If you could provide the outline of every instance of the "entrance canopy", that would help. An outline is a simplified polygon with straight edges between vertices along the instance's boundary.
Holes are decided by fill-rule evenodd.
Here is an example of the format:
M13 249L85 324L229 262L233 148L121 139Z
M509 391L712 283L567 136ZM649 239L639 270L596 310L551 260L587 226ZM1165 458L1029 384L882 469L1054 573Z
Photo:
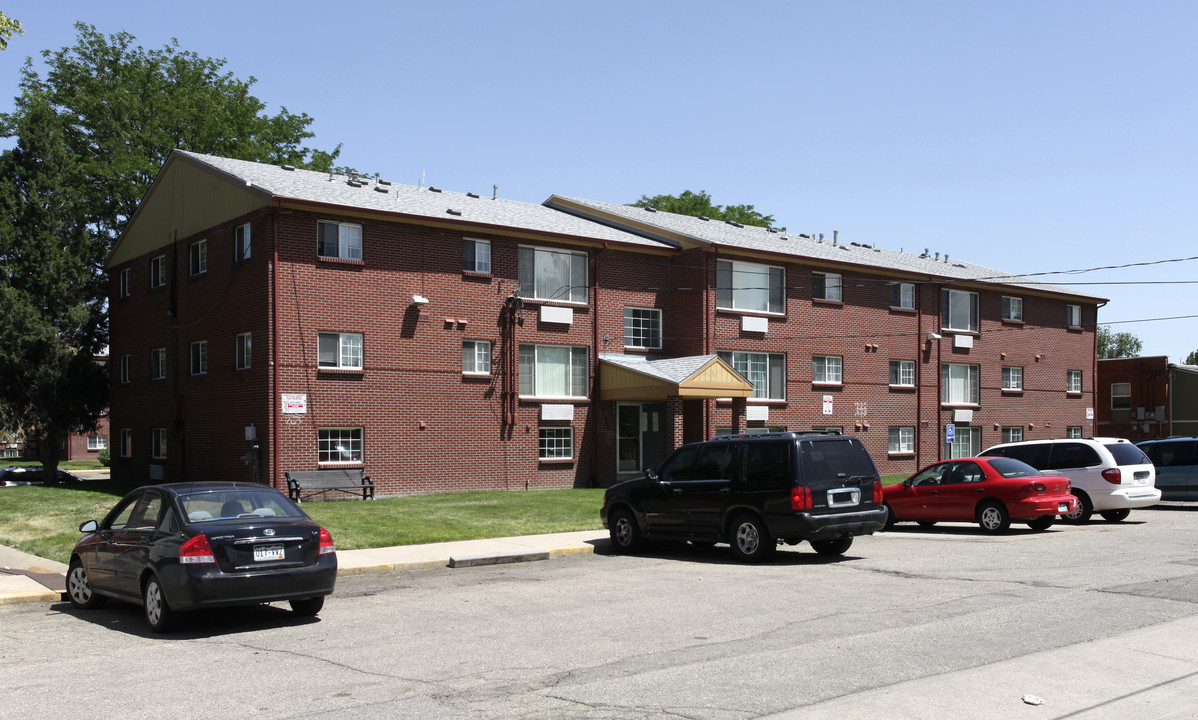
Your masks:
M751 397L754 389L747 380L716 355L709 355L656 359L643 356L615 354L599 354L599 400L661 401L671 396L696 399Z

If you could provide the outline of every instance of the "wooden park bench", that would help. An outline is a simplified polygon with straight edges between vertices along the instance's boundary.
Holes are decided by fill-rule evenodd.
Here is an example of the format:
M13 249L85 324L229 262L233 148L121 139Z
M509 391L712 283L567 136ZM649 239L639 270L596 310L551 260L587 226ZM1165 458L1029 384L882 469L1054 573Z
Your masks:
M354 495L360 494L363 500L374 499L374 485L372 479L364 474L363 469L326 469L322 470L286 472L289 496L293 500L300 503L305 496L322 495L329 492L342 492Z

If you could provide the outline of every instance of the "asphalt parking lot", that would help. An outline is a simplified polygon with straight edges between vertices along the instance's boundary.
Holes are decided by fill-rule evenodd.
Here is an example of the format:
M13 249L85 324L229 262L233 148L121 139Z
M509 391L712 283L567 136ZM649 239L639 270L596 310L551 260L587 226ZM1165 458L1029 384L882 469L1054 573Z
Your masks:
M613 556L604 549L524 563L476 567L422 567L344 576L318 620L299 619L276 607L196 614L180 632L164 638L149 634L136 607L117 605L95 612L77 612L64 603L0 606L0 680L6 689L6 706L25 718L58 717L67 707L86 717L103 715L116 703L134 717L175 717L184 698L207 714L229 718L485 717L490 718L874 718L1120 718L1193 717L1198 671L1198 507L1169 504L1133 513L1129 521L986 536L974 526L905 527L857 541L844 558L824 558L803 547L785 550L765 566L733 563L727 548L667 547L636 557ZM88 713L101 696L106 709Z

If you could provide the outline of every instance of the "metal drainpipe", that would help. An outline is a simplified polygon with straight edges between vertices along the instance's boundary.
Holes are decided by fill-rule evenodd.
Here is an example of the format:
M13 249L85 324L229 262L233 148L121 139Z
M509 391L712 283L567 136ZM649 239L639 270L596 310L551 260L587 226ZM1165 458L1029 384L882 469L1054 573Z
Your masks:
M270 485L278 490L278 470L281 445L279 435L279 402L276 398L278 383L278 325L277 321L278 307L277 279L279 258L278 247L278 226L280 210L280 203L276 201L272 222L272 259L270 276L271 316L270 348L271 364L269 401L271 408L271 425L269 429L271 444L271 470Z
M925 364L922 359L922 350L924 333L923 328L922 297L922 285L916 284L914 288L915 294L914 300L917 312L916 355L917 360L916 371L916 383L917 413L915 431L915 472L924 465L921 461L922 425L922 404L923 368Z
M600 457L600 448L598 428L599 405L599 320L598 316L599 304L599 253L607 249L606 241L594 254L594 274L592 300L592 316L594 359L594 376L589 424L591 431L593 448L592 467L593 486L599 486L598 475Z
M715 255L719 252L718 248L713 248L711 253L706 253L703 312L704 319L703 348L703 355L711 354L712 315L713 311L710 295L713 278L712 273L712 263ZM715 400L706 398L703 402L704 408L704 441L712 436L712 417L715 407ZM684 421L685 415L685 410L680 421Z

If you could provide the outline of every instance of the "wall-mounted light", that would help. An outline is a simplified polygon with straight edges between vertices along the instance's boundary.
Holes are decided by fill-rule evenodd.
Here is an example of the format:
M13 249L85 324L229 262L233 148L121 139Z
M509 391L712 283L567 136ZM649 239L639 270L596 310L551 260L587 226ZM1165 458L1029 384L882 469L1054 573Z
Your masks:
M942 337L941 335L934 332L929 332L927 335L927 341L930 342L941 339Z
M411 301L410 306L422 306L428 304L429 300L425 297L421 295L413 295Z

